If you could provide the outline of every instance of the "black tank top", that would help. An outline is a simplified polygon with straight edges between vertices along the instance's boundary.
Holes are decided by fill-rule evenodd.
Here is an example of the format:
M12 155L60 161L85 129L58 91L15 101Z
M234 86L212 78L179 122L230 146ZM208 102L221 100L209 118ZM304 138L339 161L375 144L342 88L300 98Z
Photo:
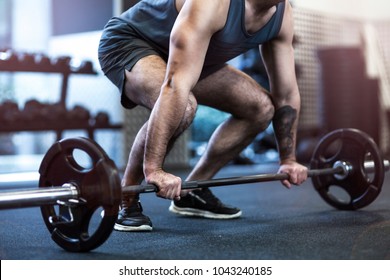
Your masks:
M206 56L204 65L207 66L217 65L226 62L235 57L270 40L278 35L281 27L285 8L285 1L280 2L277 6L276 11L270 20L259 30L253 34L249 34L245 28L245 0L231 0L226 23L223 29L217 32L212 36ZM169 52L169 39L172 28L178 15L174 0L143 0L122 14L119 18L127 22L146 40L167 57Z

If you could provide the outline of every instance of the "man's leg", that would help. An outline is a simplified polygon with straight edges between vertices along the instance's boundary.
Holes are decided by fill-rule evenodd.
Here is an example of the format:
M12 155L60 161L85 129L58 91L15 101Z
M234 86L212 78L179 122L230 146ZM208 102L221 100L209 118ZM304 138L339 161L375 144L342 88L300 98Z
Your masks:
M274 108L269 94L247 75L229 66L226 66L198 83L193 92L199 104L205 105L230 113L231 117L221 124L216 130L209 141L207 149L186 180L203 180L210 179L224 166L231 160L237 156L243 149L253 141L257 134L266 129L271 122L274 112ZM193 215L211 218L235 218L242 214L235 209L228 207L211 197L210 190L205 190L205 195L197 191L192 192L197 196L187 197L181 201L172 203L170 209L173 212L185 215ZM203 201L207 200L214 201L215 207L202 205Z
M126 71L125 94L132 102L151 110L157 101L164 78L166 69L166 64L160 57L152 55L145 57L138 61L131 71ZM149 218L142 214L142 207L139 201L139 195L134 196L128 195L123 196L122 207L115 229L122 231L148 231L152 230L152 224ZM147 121L139 131L132 146L128 161L121 184L124 186L140 184L144 177L143 170L143 163L144 151L147 127ZM191 123L194 118L197 104L194 95L190 94L188 104L184 116L168 148L172 147L174 141Z
M194 90L195 96L200 104L206 105L231 114L229 118L218 127L211 137L206 151L190 175L188 179L206 178L210 178L216 174L219 170L235 157L247 146L251 143L258 134L266 129L270 124L274 114L274 107L271 99L269 93L250 77L242 72L230 66L226 66L212 75L200 82Z
M148 56L139 60L130 71L125 70L125 79L124 94L135 103L144 107L151 109L157 99L159 92L165 73L166 66L163 60L156 56ZM149 218L142 214L142 207L139 201L139 195L123 195L122 200L122 207L117 222L114 227L118 231L148 231L152 230L152 224ZM121 182L122 186L135 185L140 184L143 179L143 160L147 123L145 123L139 131L136 136L131 149L125 171Z

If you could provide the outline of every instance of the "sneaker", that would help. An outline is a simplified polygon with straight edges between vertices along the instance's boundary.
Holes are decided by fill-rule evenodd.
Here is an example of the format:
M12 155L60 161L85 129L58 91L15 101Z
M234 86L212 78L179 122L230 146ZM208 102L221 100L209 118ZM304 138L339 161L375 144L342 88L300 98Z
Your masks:
M169 208L169 211L177 214L189 216L195 216L214 219L231 219L235 218L240 217L242 213L240 209L233 207L228 206L224 204L217 198L213 194L209 189L206 188L201 190L194 190L184 197L181 198L181 200L172 202Z
M142 213L143 210L140 201L133 206L123 208L119 211L118 218L113 228L118 231L152 231L152 223L149 217Z

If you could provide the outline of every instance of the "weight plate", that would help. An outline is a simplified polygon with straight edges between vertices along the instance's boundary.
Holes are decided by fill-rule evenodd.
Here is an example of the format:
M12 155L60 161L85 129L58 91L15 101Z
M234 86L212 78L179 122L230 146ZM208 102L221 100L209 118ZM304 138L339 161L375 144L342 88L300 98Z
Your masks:
M365 207L374 201L380 193L384 179L385 168L379 149L374 141L368 134L356 129L339 129L328 134L321 140L315 150L311 160L311 169L315 169L332 168L339 161L345 162L353 168L346 177L331 175L321 175L312 177L312 181L315 188L323 199L328 203L334 207L341 210L354 210ZM374 165L374 169L373 173L369 173L364 166L365 161L372 161Z
M121 199L120 179L115 165L100 146L92 140L85 138L70 138L54 143L44 157L39 170L40 176L39 184L40 188L44 188L69 184L75 185L78 189L79 197L78 201L59 201L57 205L41 206L41 212L45 223L51 234L52 238L59 246L68 251L77 252L83 252L93 250L105 242L112 232L117 216Z

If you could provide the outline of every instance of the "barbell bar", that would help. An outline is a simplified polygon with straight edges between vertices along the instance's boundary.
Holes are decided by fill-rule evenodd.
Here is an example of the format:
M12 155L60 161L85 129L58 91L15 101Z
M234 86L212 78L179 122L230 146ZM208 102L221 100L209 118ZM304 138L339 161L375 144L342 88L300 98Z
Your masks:
M105 242L111 233L117 218L122 195L127 194L155 192L159 189L151 184L121 187L118 171L114 163L100 146L89 138L69 138L54 143L44 156L39 169L39 188L35 190L23 190L11 192L0 192L0 209L7 209L40 206L43 219L53 239L59 246L68 251L81 252L93 250ZM362 208L373 202L380 193L384 179L384 174L390 167L389 161L383 159L375 142L365 133L355 129L339 129L328 134L321 139L314 152L311 161L308 176L312 178L313 185L323 199L331 205L340 210L354 210ZM189 189L255 183L288 179L288 174L261 174L257 175L183 182L182 189ZM80 150L86 153L92 162L91 166L83 167L74 157L75 150ZM340 187L348 193L350 200L340 199L329 190L333 186ZM91 229L92 217L96 211L102 212L103 216L93 232Z
M53 186L49 188L32 189L27 189L11 192L0 192L0 210L5 209L33 207L47 205L61 204L64 201L75 204L84 202L78 189L77 185L71 183L67 183L62 186ZM290 175L283 173L277 173L273 174L264 174L243 176L235 177L219 178L207 180L202 180L186 181L182 182L181 188L185 190L210 187L217 187L244 184L259 183L273 181L280 181L288 179ZM316 169L308 169L308 177L322 176L327 175L332 175L341 180L347 178L353 170L353 166L346 162L342 161L337 161L332 168ZM121 187L122 194L133 195L143 193L149 193L158 192L158 188L152 184L143 184L139 185L132 185ZM372 173L376 170L373 161L364 162L364 168L367 173ZM390 162L387 160L383 160L385 171L390 170Z
M0 209L24 208L48 205L60 204L66 201L71 204L85 203L82 198L77 185L71 183L67 183L62 186L53 186L49 188L27 189L10 192L0 192ZM273 181L279 181L288 179L290 175L283 173L276 173L274 174L264 174L235 177L221 178L206 180L184 181L181 187L184 190L199 188L216 187L244 184L259 183ZM337 161L333 168L329 168L308 170L308 177L329 175L340 176L341 179L347 178L349 173L353 171L353 166L346 162L341 161ZM152 184L144 184L140 185L132 185L121 187L122 194L127 194L134 195L134 194L158 192L158 188ZM367 173L373 173L375 169L374 163L371 161L364 162L364 167ZM390 169L390 162L387 160L383 160L386 172Z
M200 188L215 187L223 187L231 185L258 183L273 181L280 181L289 179L289 175L285 173L271 173L269 174L265 174L242 176L237 177L219 178L207 180L202 180L186 181L182 182L181 188L184 190ZM353 171L353 167L349 163L342 161L337 161L334 167L321 169L308 169L308 177L312 177L328 175L333 175L338 177L341 179L347 178L349 173ZM158 192L158 188L152 184L144 184L140 185L122 186L122 193L126 194L151 193ZM368 173L373 173L375 169L373 161L364 162L365 171ZM390 170L390 162L387 160L382 160L386 171Z
M58 204L59 201L74 201L80 199L80 194L77 187L72 184L65 184L62 186L58 186L49 188L29 189L25 189L17 191L9 192L0 192L0 210L5 209L21 208L41 206L46 205L51 205Z

